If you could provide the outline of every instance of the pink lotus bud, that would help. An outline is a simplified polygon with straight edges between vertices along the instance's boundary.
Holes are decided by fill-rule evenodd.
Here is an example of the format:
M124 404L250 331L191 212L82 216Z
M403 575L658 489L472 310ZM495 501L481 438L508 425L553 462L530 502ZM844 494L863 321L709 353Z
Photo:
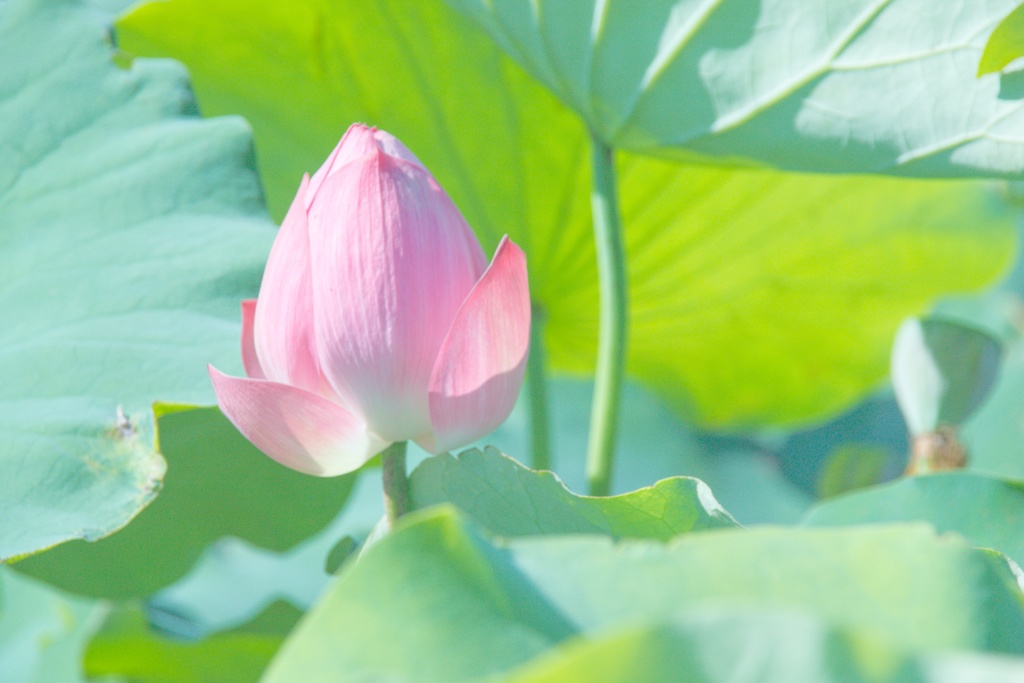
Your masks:
M209 368L221 410L255 446L282 464L305 473L330 476L353 471L394 441L412 440L434 454L462 446L489 433L508 417L523 381L529 341L530 311L525 255L505 236L489 265L473 232L445 192L417 158L396 137L358 123L352 126L312 180L305 176L272 248L257 301L243 301L242 356L247 378L231 377Z

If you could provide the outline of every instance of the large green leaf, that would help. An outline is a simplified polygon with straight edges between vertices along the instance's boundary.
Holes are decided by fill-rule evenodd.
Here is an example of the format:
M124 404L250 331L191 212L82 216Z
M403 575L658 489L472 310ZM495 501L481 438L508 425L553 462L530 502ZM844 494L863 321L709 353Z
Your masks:
M283 467L255 449L215 408L164 413L158 410L159 449L170 465L161 495L132 524L111 537L92 543L74 541L16 563L19 570L81 594L121 598L146 596L184 576L208 545L228 534L268 549L285 550L324 527L345 501L355 476L323 479L304 475Z
M996 201L975 184L858 177L829 177L679 165L622 154L618 160L631 283L630 372L667 398L676 409L714 426L805 422L848 406L886 376L889 345L898 323L940 293L982 286L1008 263L1014 237ZM280 217L305 171L316 170L351 120L363 120L384 127L403 139L438 177L490 249L506 231L529 252L532 295L543 309L551 365L575 373L589 373L594 365L598 296L589 211L588 137L583 122L501 52L487 36L442 3L429 0L338 2L299 0L293 2L173 0L141 6L118 23L120 45L130 53L178 57L190 67L200 103L207 114L242 113L252 123L272 211Z
M805 524L812 526L839 526L891 522L923 521L932 524L937 530L958 532L977 546L998 550L1020 563L1024 563L1024 539L1020 532L1024 524L1024 482L1006 480L980 473L958 471L904 478L885 485L865 489L821 503L806 515Z
M238 300L254 291L274 231L264 215L248 129L241 119L199 120L182 67L166 61L139 61L128 71L115 66L100 13L74 0L9 0L0 8L0 168L0 307L4 321L0 334L0 466L5 474L0 481L0 559L30 552L73 538L95 539L118 529L154 497L164 472L164 461L154 452L151 404L156 398L185 403L213 402L205 365L210 360L227 369L238 368Z
M998 76L975 79L988 32L1017 4L1017 0L927 2L920 0L776 0L770 3L759 0L626 0L563 2L555 0L446 0L483 25L504 48L582 116L610 145L639 152L690 158L696 154L733 160L737 156L792 170L844 172L887 172L926 176L1005 175L1019 177L1024 173L1024 138L1019 131L1024 114L1017 97L1005 95Z
M738 526L717 500L705 483L692 477L675 477L662 480L652 486L614 497L597 498L573 494L553 473L528 469L493 448L466 450L456 457L447 454L425 460L410 476L410 488L413 506L419 508L446 503L454 504L493 534L507 537L583 533L597 533L619 538L643 538L665 540L686 532Z
M573 635L600 636L621 628L666 621L692 610L722 607L795 611L816 617L831 627L855 630L900 650L928 652L962 648L1024 653L1024 600L1004 558L974 549L955 537L939 537L923 525L832 530L776 529L714 531L682 536L668 543L580 536L517 539L495 548L448 509L436 508L415 514L349 565L287 640L265 676L266 683L376 680L456 683L505 671L538 655Z

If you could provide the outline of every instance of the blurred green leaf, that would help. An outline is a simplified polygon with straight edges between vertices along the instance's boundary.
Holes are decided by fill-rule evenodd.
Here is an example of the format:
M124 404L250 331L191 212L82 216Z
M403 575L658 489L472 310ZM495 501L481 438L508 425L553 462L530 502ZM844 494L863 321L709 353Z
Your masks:
M998 550L1020 563L1024 563L1024 537L1020 534L1024 523L1024 482L1002 479L981 473L958 471L902 478L897 481L865 489L820 503L809 511L804 521L807 526L840 526L897 522L928 522L941 532L957 532L977 546Z
M0 481L0 559L30 553L73 538L97 539L120 528L155 496L165 471L164 461L154 450L151 405L156 398L192 404L214 400L204 365L211 360L226 369L238 368L238 300L253 293L274 231L264 215L247 126L239 119L199 120L183 68L167 61L138 61L129 71L115 67L107 30L97 10L74 0L8 0L0 8L0 190L0 306L4 321L0 334L0 467L6 475Z
M84 683L81 661L86 645L105 615L107 607L94 601L64 594L42 583L22 576L7 568L0 567L0 672L5 683Z
M624 681L656 681L660 683L734 683L738 681L756 681L760 683L1003 683L1024 678L1024 658L978 653L964 653L911 656L853 629L830 628L820 620L796 613L742 610L698 610L665 623L628 629L593 639L577 640L555 649L508 675L484 679L490 683L617 683Z
M586 640L580 639L559 647L507 675L488 680L505 683L619 683L623 681L648 681L662 683L726 683L755 680L759 683L809 683L839 681L846 683L907 683L920 681L898 652L880 642L829 627L820 620L798 613L717 609L687 613L668 622L631 628Z
M129 604L114 611L91 641L84 656L84 669L89 676L114 676L132 683L255 683L282 642L282 634L260 632L247 627L193 642L171 639L154 633L148 625L144 614L137 606Z
M455 456L447 454L425 460L411 475L410 488L414 509L451 502L494 535L507 537L541 535L597 533L619 538L641 538L665 540L687 532L738 526L704 482L691 477L675 477L661 480L652 486L614 497L598 498L573 494L553 473L530 470L492 447L482 450L472 449Z
M325 563L339 538L350 536L363 541L383 514L382 485L379 469L360 469L354 488L337 517L322 531L283 552L270 551L234 537L225 537L208 546L186 576L146 600L147 614L151 623L170 634L193 639L229 630L249 622L275 602L285 602L303 611L312 605L328 584L330 576L325 570Z
M968 420L962 432L963 440L968 450L968 467L983 472L990 472L1005 476L1024 479L1024 453L1020 450L1024 439L1024 389L1024 344L1017 342L1008 348L1002 370L990 397L977 413Z
M159 445L170 466L161 495L132 524L119 533L94 543L71 542L17 563L18 569L77 593L120 598L146 596L184 576L208 546L222 536L231 535L272 550L286 550L326 526L346 500L355 476L331 478L310 477L283 467L253 448L215 407L163 413L158 418Z
M553 0L446 0L487 29L496 41L573 109L612 147L688 160L697 156L735 164L740 158L792 170L950 177L985 175L1024 175L1024 137L1019 133L1024 114L1019 98L1003 96L998 77L976 79L976 70L990 27L1009 12L1019 0L921 2L914 0L832 0L828 2L737 0L705 3L670 0L564 3Z
M876 484L881 479L889 455L883 447L864 444L846 443L831 452L825 462L817 486L817 492L820 498L830 498L847 492Z
M633 540L614 541L593 536L521 538L493 546L449 509L434 508L413 514L345 569L284 645L266 673L265 683L376 680L456 683L507 671L577 634L598 637L622 628L662 623L690 610L723 607L796 611L819 618L830 627L855 630L894 648L916 652L970 649L1024 653L1024 599L1004 558L973 549L956 537L938 537L924 525L822 530L793 529L723 530L682 536L668 543Z
M420 524L406 525L369 548L359 561L348 566L289 638L265 675L264 683L382 680L455 683L489 672L505 670L574 633L576 629L509 562L508 553L493 547L475 533L467 531L450 510L419 513Z
M802 175L673 164L624 154L618 158L631 285L630 373L665 397L678 412L713 426L804 423L846 408L885 377L891 338L899 322L943 292L979 288L1007 266L1014 246L1011 225L998 200L973 183ZM489 249L507 232L528 251L532 296L546 312L546 343L553 368L583 375L593 371L598 314L598 294L589 211L588 139L583 122L505 56L483 32L440 2L421 0L332 3L316 0L294 2L174 0L140 6L117 23L120 43L128 53L177 57L189 66L205 114L241 113L252 123L272 212L281 217L304 172L318 168L351 120L361 120L384 127L401 138L435 173ZM760 138L775 145L777 130Z
M980 60L977 73L979 77L999 71L1016 59L1024 55L1024 4L1009 13L998 25L989 37Z
M934 431L942 425L957 427L976 410L989 393L997 377L1002 351L1000 341L981 330L952 321L935 318L913 318L904 322L897 332L893 348L891 377L895 394L911 434L916 435Z

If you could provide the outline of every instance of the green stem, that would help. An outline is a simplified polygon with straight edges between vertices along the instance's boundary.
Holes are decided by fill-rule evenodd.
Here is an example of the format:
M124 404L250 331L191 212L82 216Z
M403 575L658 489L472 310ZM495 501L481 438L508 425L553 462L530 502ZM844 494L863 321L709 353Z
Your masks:
M394 443L382 452L381 458L385 511L389 527L393 527L397 519L409 511L410 503L409 489L406 466L406 454L407 442L402 441Z
M622 231L616 196L616 181L612 150L592 132L592 192L591 197L600 291L600 317L597 362L587 458L587 475L591 495L606 495L610 492L619 402L625 371L628 315L627 280Z
M530 338L530 350L527 369L527 387L529 403L532 467L537 470L551 470L551 458L546 368L546 352L543 340L544 312L536 304L533 308Z

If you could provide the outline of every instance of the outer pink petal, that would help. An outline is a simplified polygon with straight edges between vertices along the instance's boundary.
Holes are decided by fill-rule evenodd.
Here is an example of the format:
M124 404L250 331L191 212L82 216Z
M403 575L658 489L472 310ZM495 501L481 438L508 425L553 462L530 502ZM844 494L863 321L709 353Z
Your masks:
M231 377L209 366L209 371L221 410L242 434L259 449L281 464L304 473L321 476L334 476L354 471L388 445L369 432L363 422L330 400L294 387L270 381Z
M250 299L241 301L242 319L241 352L244 369L249 378L258 379L265 379L266 377L259 362L256 352L254 338L254 319L257 299Z
M413 439L430 430L428 388L433 365L445 336L460 307L487 265L485 256L469 226L436 181L419 166L377 151L359 162L346 165L327 178L308 215L313 272L317 350L323 372L345 406L364 417L371 429L390 441Z
M507 418L515 403L523 381L529 346L531 312L525 254L505 236L499 246L491 265L469 295L454 322L437 357L430 383L429 403L434 440L425 444L433 452L438 453L464 445L493 431Z
M313 303L309 239L304 202L309 180L305 177L274 242L263 277L254 317L254 343L260 366L268 380L296 386L320 394L325 385L318 366L314 336Z

